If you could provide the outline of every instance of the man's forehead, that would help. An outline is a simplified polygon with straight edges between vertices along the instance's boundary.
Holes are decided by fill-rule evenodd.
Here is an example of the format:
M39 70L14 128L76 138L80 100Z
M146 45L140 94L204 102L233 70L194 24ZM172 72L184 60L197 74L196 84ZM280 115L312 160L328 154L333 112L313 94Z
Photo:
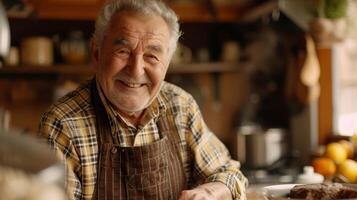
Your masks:
M127 35L133 37L137 37L158 38L168 38L170 35L168 27L166 23L161 16L148 16L130 12L125 11L114 14L111 21L111 29L118 34L123 35Z
M117 32L117 36L133 38L138 39L164 39L169 36L168 35L164 33L154 29L152 30L145 30L145 31L135 28L137 27L133 27L122 25L120 27L119 25Z

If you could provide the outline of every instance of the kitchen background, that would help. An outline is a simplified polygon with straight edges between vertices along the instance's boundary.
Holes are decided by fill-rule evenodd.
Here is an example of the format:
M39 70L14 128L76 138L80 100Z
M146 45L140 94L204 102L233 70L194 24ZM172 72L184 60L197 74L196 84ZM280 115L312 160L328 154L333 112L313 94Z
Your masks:
M186 0L170 0L169 4L179 15L183 32L178 49L174 56L166 80L181 86L193 95L201 107L205 120L210 128L229 148L235 158L240 160L248 175L253 174L253 181L256 181L256 173L264 170L285 173L298 173L303 165L309 164L313 153L317 148L340 135L352 135L356 129L356 106L353 107L351 99L356 100L356 77L349 72L357 69L351 63L343 73L352 81L345 84L350 87L349 96L342 100L336 101L334 94L339 91L333 83L336 72L333 63L350 62L352 55L347 58L338 57L344 50L333 50L332 44L345 39L346 34L336 33L327 38L323 28L309 24L316 18L317 11L311 11L318 5L318 1L290 0L202 0L198 1ZM35 134L41 113L54 101L73 89L82 81L87 79L93 75L88 56L88 43L93 32L94 20L103 0L3 0L9 21L11 36L11 49L0 70L0 103L2 118L11 118L9 127L21 130L25 134ZM349 121L339 122L349 125L348 131L338 131L337 118L347 112ZM346 101L350 99L349 106L339 110L340 115L335 113L333 105ZM337 62L337 57L344 61Z

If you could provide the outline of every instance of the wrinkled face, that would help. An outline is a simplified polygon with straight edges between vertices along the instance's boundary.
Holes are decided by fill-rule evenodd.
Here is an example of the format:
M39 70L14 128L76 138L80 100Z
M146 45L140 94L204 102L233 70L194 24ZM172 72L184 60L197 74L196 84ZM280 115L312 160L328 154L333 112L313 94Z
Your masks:
M119 112L123 112L128 114L141 111L151 103L158 93L165 76L169 63L169 54L170 34L169 29L165 21L160 16L144 16L125 11L114 14L104 36L102 44L98 52L92 43L92 59L99 82L105 95L116 108Z

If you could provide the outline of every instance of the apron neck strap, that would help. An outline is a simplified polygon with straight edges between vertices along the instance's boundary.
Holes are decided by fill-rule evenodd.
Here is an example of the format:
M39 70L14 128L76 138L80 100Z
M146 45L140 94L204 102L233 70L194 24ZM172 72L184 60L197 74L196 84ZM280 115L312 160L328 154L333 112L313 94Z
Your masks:
M103 104L100 98L97 87L95 77L94 77L91 82L91 100L94 106L95 113L96 119L96 132L97 136L98 144L107 143L113 143L113 139L111 135L111 130L109 121L109 117L106 112Z

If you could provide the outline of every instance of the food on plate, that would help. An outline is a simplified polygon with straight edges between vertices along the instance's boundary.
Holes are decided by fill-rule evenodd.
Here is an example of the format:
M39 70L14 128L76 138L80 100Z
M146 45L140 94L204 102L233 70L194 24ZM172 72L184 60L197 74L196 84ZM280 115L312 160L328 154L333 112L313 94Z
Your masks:
M316 184L298 185L294 186L290 191L289 196L291 198L299 199L316 200L331 200L338 199L357 198L357 189L337 183L333 183L327 184L328 183L323 183L321 184Z

